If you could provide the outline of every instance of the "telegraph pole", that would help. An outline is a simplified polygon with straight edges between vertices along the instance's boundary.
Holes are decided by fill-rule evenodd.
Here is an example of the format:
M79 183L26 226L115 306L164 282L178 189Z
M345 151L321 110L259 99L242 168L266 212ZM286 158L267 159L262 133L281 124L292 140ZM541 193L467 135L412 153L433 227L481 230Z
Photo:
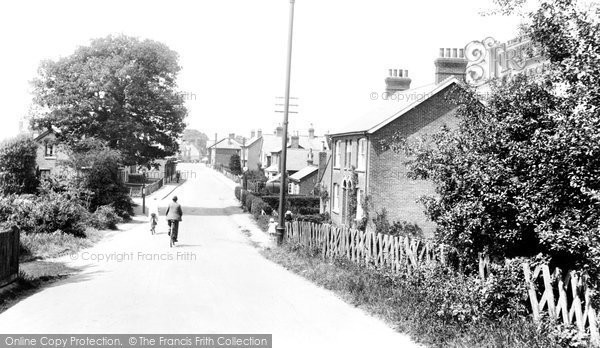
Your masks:
M283 125L282 150L280 168L280 189L279 210L278 208L279 218L277 232L277 244L280 245L282 244L285 231L285 223L284 219L285 209L285 199L287 187L286 159L287 155L287 143L288 121L290 94L290 81L291 69L292 47L293 30L294 8L295 0L290 0L288 45L286 81L285 90L284 118Z

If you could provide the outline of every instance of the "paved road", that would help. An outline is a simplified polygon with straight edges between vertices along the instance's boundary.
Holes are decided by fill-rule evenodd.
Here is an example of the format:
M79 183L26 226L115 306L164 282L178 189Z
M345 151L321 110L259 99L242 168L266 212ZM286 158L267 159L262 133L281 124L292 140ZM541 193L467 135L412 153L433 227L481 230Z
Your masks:
M416 347L407 337L396 333L384 324L338 299L334 294L315 285L263 258L241 230L248 229L256 233L256 240L265 241L261 233L238 207L233 195L231 182L209 169L198 166L197 179L190 179L174 192L184 207L184 218L177 247L169 250L165 222L161 221L157 235L151 236L143 223L130 230L110 234L101 243L74 256L62 258L69 266L81 268L81 272L22 301L0 315L0 333L226 333L273 334L274 347Z

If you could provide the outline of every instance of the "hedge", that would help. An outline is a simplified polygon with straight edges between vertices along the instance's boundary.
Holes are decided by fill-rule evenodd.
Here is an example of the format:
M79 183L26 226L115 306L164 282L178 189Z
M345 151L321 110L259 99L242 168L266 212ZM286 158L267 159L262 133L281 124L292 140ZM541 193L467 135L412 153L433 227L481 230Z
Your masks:
M312 208L314 212L318 213L320 205L320 198L317 196L286 196L287 205L288 209L295 213L300 213L300 209ZM274 209L278 209L279 203L279 196L271 195L262 196L262 200L263 200ZM310 213L306 210L305 210L302 214Z

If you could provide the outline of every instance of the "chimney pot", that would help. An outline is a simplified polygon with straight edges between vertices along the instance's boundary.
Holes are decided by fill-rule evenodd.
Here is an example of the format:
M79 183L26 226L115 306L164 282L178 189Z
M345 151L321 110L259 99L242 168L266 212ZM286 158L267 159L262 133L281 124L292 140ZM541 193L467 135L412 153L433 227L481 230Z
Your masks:
M439 83L452 76L453 76L461 80L465 80L467 61L464 55L464 49L452 48L442 48L440 51L441 57L435 60L434 63L436 68L435 75L435 82Z

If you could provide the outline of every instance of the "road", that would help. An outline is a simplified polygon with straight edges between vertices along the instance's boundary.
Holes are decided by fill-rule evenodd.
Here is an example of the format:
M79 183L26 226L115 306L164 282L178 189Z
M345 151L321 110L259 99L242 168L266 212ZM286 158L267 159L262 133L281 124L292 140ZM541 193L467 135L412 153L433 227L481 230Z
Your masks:
M141 223L129 230L111 233L95 246L77 254L57 259L81 271L21 301L0 315L0 333L153 333L220 334L224 333L273 334L273 347L417 347L410 339L341 300L333 294L265 259L243 230L250 230L258 242L267 241L247 215L243 213L233 195L232 183L220 174L198 165L196 179L190 179L174 191L184 209L184 220L180 227L179 243L175 248L169 249L165 222L161 219L157 235L151 236L146 225ZM166 206L169 196L160 203Z

